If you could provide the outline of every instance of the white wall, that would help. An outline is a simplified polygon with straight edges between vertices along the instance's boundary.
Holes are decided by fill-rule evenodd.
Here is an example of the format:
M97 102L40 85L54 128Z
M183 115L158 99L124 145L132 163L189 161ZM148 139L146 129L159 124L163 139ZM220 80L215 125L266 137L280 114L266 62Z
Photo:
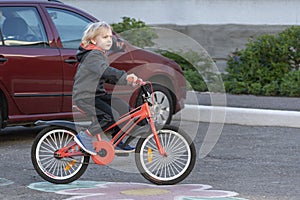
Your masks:
M69 4L82 9L92 14L98 18L106 21L109 23L113 23L121 21L121 17L126 16L135 18L144 21L148 24L173 24L182 25L205 24L254 24L259 25L263 24L274 25L300 25L300 0L62 0L64 3Z

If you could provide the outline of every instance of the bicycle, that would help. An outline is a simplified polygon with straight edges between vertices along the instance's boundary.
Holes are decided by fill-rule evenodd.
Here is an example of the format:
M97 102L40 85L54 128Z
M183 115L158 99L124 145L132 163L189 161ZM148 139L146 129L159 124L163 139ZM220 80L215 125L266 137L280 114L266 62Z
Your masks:
M143 104L120 117L118 121L104 131L105 134L111 131L114 127L122 124L121 129L110 141L102 140L100 133L96 135L96 141L93 143L98 155L89 155L80 148L73 139L77 133L76 129L77 123L62 120L54 121L39 121L35 123L38 125L49 125L38 134L33 143L31 153L31 157L33 165L38 174L46 181L57 184L66 184L74 181L80 178L87 168L91 157L94 162L99 165L106 165L113 161L115 157L115 147L126 137L125 145L130 144L133 140L137 139L135 154L135 159L136 165L141 175L149 181L155 184L162 185L177 184L186 178L191 172L195 164L196 152L194 144L190 137L181 129L175 126L167 125L158 130L152 117L151 110L153 99L153 95L152 83L139 80L138 83L142 91ZM146 125L139 128L137 125L146 121ZM151 91L147 92L146 85L150 85Z

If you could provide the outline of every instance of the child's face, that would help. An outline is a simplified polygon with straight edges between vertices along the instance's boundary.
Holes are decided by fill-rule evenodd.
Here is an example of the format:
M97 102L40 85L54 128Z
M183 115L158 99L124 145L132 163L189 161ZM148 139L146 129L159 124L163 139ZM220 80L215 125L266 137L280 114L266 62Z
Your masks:
M103 29L92 41L96 46L104 50L109 50L111 48L112 44L112 33L111 29Z

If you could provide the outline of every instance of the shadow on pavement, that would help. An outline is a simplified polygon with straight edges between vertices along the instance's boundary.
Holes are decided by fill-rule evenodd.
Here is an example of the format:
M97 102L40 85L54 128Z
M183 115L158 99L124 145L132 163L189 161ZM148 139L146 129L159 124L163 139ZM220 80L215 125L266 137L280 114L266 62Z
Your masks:
M21 126L17 126L13 127L9 127L0 130L0 142L11 141L15 141L29 139L34 139L39 132L44 128L46 127L42 126L28 127Z

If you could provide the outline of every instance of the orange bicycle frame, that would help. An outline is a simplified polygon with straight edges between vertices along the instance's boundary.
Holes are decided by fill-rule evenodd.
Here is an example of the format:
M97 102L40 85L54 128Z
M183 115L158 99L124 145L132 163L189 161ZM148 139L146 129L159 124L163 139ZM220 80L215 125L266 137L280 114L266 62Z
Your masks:
M124 115L120 117L120 119L115 123L106 129L104 132L106 132L121 124L125 122L127 122L126 124L122 126L121 130L112 138L111 143L116 147L129 133L138 123L145 119L147 119L151 128L151 130L154 135L155 140L160 154L164 155L165 153L159 140L154 121L151 114L150 108L147 101L145 101L142 105L136 108ZM101 140L100 135L99 133L97 136L98 140Z
M154 135L154 137L158 150L160 154L165 156L166 154L162 146L158 136L153 118L151 112L148 100L144 100L144 103L140 106L121 116L119 120L105 130L104 132L108 132L114 128L114 127L119 126L121 127L120 131L111 139L110 143L111 143L113 147L116 147L132 130L138 123L145 119L147 119L151 129L151 131ZM60 149L55 152L55 156L58 158L65 157L69 157L81 155L84 153L77 151L81 148L74 142L73 142L68 145L67 146ZM100 134L100 133L96 135L98 141L102 141ZM142 88L145 85L141 85ZM120 125L124 123L126 124L124 125ZM70 150L72 151L67 151Z

